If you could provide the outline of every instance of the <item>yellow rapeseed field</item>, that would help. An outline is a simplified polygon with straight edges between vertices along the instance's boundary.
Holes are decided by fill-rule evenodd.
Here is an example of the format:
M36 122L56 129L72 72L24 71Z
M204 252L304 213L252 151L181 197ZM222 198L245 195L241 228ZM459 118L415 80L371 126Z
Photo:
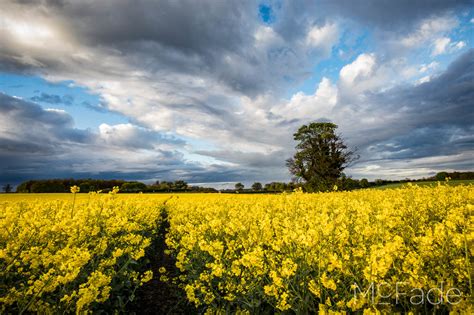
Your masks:
M474 245L474 187L439 185L433 188L410 185L399 189L307 194L299 192L277 195L190 194L166 195L77 194L77 198L59 201L30 198L24 201L0 199L0 265L1 269L0 302L2 312L84 312L102 309L122 309L138 286L153 277L143 262L145 251L152 242L165 218L169 226L166 236L167 254L175 259L178 275L168 273L162 268L161 278L174 283L186 292L187 299L201 311L212 313L256 313L291 312L296 314L343 312L396 312L445 311L472 313L472 280Z
M151 271L141 271L139 263L142 259L160 223L160 213L163 201L138 195L124 197L113 193L108 195L96 194L78 194L77 201L74 195L32 195L23 201L17 200L11 201L15 196L2 196L0 203L0 312L19 313L30 311L41 313L80 312L102 309L100 303L108 302L111 295L116 293L112 308L123 308L129 297L122 297L123 292L131 293L142 283L148 281L152 276Z

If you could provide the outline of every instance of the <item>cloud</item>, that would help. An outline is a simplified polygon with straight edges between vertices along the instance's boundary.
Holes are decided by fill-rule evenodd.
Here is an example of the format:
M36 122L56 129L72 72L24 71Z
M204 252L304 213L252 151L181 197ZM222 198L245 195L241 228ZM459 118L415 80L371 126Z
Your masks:
M99 126L99 132L98 136L100 140L109 145L133 149L146 149L151 150L158 149L164 142L173 146L180 145L184 145L185 141L172 137L167 137L157 132L129 124L131 123L125 124L109 125L104 123Z
M347 0L335 1L328 2L328 10L334 13L351 18L361 23L385 30L404 32L411 29L426 17L433 17L442 15L449 11L453 11L457 9L468 8L471 4L470 0L455 1L431 0L421 0L417 1L405 0L394 1L388 0L372 0L364 1L363 6L360 2Z
M59 80L62 75L69 77L75 69L82 69L72 78L78 83L100 91L101 83L87 82L83 77L88 76L111 80L125 72L137 80L147 81L159 78L159 82L166 85L165 78L182 83L185 88L218 86L251 96L280 87L289 79L299 81L310 63L307 53L311 48L298 38L291 41L274 41L268 46L266 36L260 36L262 25L256 17L257 5L251 1L242 1L232 6L212 1L195 2L191 1L176 2L172 1L149 2L136 5L134 1L101 1L100 5L93 1L82 1L59 5L46 2L41 7L5 3L2 14L5 26L0 31L7 44L0 49L0 54L4 69L27 71L44 69L51 79ZM38 29L48 34L47 40L43 40L36 35ZM101 65L91 64L98 59L103 60ZM327 46L318 54L326 54ZM15 29L25 30L18 34ZM275 67L276 63L286 68ZM276 37L282 36L277 32Z
M191 178L195 177L203 181L206 168L196 163L187 162L179 151L185 144L182 140L129 124L110 125L102 124L98 133L88 130L77 129L71 116L63 110L53 109L45 109L34 103L0 93L0 145L3 149L0 153L0 182L16 183L25 179L63 176L88 177L125 177L129 179L152 179L158 176L169 179L178 178L177 170L187 170L187 177Z
M342 82L349 85L352 85L356 83L356 81L360 81L371 77L372 73L373 74L376 63L375 56L374 54L360 54L354 62L343 67L340 71L340 77Z
M72 105L74 101L74 97L70 95L60 95L50 94L42 92L40 95L36 95L30 98L32 101L57 105L58 104L68 105Z
M72 117L62 110L44 109L38 105L13 97L0 93L0 107L1 111L0 122L1 137L4 142L9 144L7 154L13 154L16 148L15 144L18 143L22 152L29 153L54 153L56 148L53 143L58 142L69 143L67 142L86 143L90 140L91 136L88 131L75 129ZM28 152L28 148L31 148L31 152Z
M443 54L450 53L454 51L459 50L465 47L466 45L464 41L454 42L453 43L449 37L440 37L442 38L437 38L434 42L433 46L433 50L431 54L433 56L435 56Z
M473 130L474 115L471 110L474 93L474 66L473 61L474 51L472 49L455 60L441 75L434 77L428 82L413 86L398 86L388 90L368 95L364 102L369 105L361 108L361 115L373 111L372 116L378 116L379 120L373 122L371 133L367 133L364 141L355 140L366 152L365 157L382 157L386 159L408 159L430 156L434 158L438 155L451 153L456 154L472 147L472 143L467 141Z
M310 46L323 51L326 56L330 55L332 47L336 44L339 38L338 29L336 23L328 23L322 26L315 26L311 27L307 35L306 40L307 44Z
M342 67L339 73L339 83L341 99L347 101L355 97L362 96L369 91L376 91L382 88L387 89L397 83L397 80L403 79L403 72L406 71L405 62L395 59L382 62L375 53L362 53L353 62Z
M222 151L220 155L214 152L198 151L192 153L204 156L212 156L223 162L200 163L188 160L182 152L187 143L171 134L161 133L129 123L113 125L101 124L97 132L75 128L73 119L66 111L52 108L47 110L32 102L0 93L0 146L4 149L0 153L0 182L16 184L26 179L59 177L94 178L122 178L147 181L184 179L190 182L222 182L231 179L241 181L257 180L266 177L269 166L282 180L287 176L286 171L276 164L269 165L266 153L247 153L241 152L239 157L234 157L235 164L231 163L233 157L227 152ZM269 157L278 157L278 153L274 152Z
M303 92L299 92L293 95L289 101L282 106L273 109L272 113L276 114L287 119L297 119L297 121L303 121L309 117L327 117L332 111L338 100L338 91L336 86L327 78L323 77L313 95L307 95Z
M457 154L452 154L440 156L422 158L410 160L387 160L373 161L361 163L351 169L353 176L357 178L367 178L371 180L381 178L390 179L399 178L397 179L412 178L416 178L432 176L441 171L471 171L473 166L472 159L472 155L474 151L468 151ZM381 163L382 166L372 163Z
M366 162L372 156L417 159L422 157L403 153L403 139L425 139L436 124L450 135L441 146L459 152L463 149L451 139L466 138L469 92L472 68L468 62L471 51L458 60L463 66L452 65L444 74L434 73L436 65L425 61L422 66L409 64L408 57L419 49L431 46L438 38L450 38L450 32L460 23L452 11L470 4L464 1L371 1L363 6L353 1L326 1L306 3L295 1L268 2L272 20L264 24L258 14L259 3L244 0L233 4L211 1L150 1L68 1L5 1L0 4L0 70L39 76L53 82L71 81L100 97L99 104L82 104L102 112L113 111L127 117L130 123L115 125L103 124L95 131L79 130L66 112L48 111L30 102L15 99L28 109L1 112L16 137L4 137L12 157L19 150L45 150L44 157L30 160L22 165L43 165L34 169L45 171L52 166L50 161L57 157L63 162L54 164L62 173L128 174L132 176L181 176L202 182L206 180L226 181L261 176L260 180L288 179L283 161L292 154L294 144L291 136L298 126L312 120L337 122L350 143L359 147ZM331 57L332 49L348 41L347 25L373 29L375 43L370 51L355 51L348 55L351 60L335 76L325 75L313 92L298 92L288 96L288 91L311 77L316 66ZM43 93L31 99L52 106L68 100ZM442 48L446 52L467 46L463 40ZM192 154L211 161L204 165L186 159ZM205 141L212 149L191 145L192 141ZM422 152L436 153L434 144ZM14 104L14 100L5 95L5 104ZM401 146L400 152L393 151L391 145ZM18 120L20 128L10 124ZM38 132L28 131L29 124ZM454 114L464 116L455 120ZM44 142L44 146L33 145Z
M434 61L428 64L422 64L419 69L419 71L420 73L424 73L437 68L439 65L439 63Z
M450 15L443 16L436 16L424 19L419 24L416 30L408 35L400 39L401 45L407 47L407 48L418 47L424 44L433 40L433 38L440 34L444 34L457 26L458 22L456 18ZM446 39L441 40L445 41Z

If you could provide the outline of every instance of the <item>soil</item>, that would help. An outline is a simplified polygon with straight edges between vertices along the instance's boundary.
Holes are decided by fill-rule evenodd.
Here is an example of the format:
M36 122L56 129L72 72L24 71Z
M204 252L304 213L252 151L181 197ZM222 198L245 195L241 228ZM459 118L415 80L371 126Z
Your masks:
M175 284L168 282L164 282L160 281L159 267L166 267L167 275L176 276L180 271L176 268L174 258L164 252L168 249L164 239L169 226L166 211L162 212L162 223L156 239L147 252L147 256L150 262L150 266L154 275L152 280L146 283L137 290L135 299L128 307L127 312L133 314L199 314L198 310L187 301L184 291Z

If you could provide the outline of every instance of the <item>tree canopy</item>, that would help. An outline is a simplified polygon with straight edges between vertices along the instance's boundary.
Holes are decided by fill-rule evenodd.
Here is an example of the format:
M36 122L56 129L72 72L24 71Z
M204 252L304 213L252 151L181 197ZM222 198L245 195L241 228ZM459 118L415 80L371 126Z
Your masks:
M294 135L294 140L298 142L296 146L296 152L293 157L287 160L287 165L291 174L293 174L295 180L299 182L303 182L304 186L307 191L322 191L331 190L341 176L343 171L349 163L357 158L354 152L348 149L339 135L336 133L337 125L332 123L323 122L319 123L314 122L307 125L302 125Z

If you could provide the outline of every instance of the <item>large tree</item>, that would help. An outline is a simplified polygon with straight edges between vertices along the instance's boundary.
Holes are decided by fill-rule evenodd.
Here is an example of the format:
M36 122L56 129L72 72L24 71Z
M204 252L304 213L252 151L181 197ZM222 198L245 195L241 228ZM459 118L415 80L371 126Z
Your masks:
M240 191L242 191L243 190L245 186L241 183L239 182L240 183L236 183L235 186L235 190Z
M298 182L303 182L304 186L307 191L323 191L330 190L341 176L343 171L348 164L357 158L353 151L350 151L344 143L340 136L336 133L337 125L332 123L318 123L314 122L300 127L296 133L294 133L294 138L298 143L296 147L296 152L293 157L287 160L287 165L290 171Z
M261 183L260 182L256 182L251 185L253 186L251 186L253 191L261 191L263 187Z

